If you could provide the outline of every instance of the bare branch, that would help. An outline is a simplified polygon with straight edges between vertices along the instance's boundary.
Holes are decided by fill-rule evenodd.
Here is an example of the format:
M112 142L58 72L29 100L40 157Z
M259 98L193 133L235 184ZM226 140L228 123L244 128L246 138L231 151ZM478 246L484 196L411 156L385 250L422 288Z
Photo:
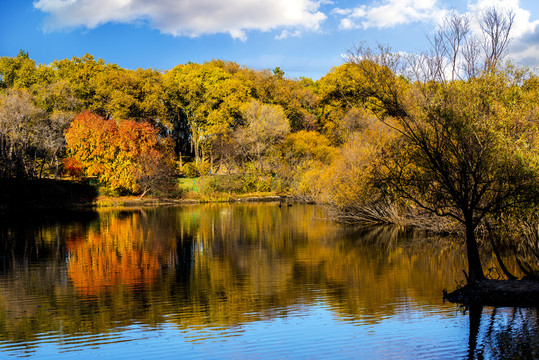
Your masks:
M481 17L481 27L483 34L483 40L482 44L485 55L484 68L485 71L490 71L495 68L507 53L507 47L510 40L509 35L514 22L515 14L511 12L504 14L497 9L493 7L484 12Z

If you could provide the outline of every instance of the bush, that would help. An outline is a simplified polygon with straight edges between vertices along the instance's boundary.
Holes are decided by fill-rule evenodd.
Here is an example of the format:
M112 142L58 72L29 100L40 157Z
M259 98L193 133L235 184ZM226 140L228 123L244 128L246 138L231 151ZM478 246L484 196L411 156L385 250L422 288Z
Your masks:
M330 167L317 161L312 161L307 163L304 170L299 172L297 183L292 189L293 195L302 201L312 203L319 202L323 202L322 195L324 191L328 192L325 188L327 184L328 171Z
M182 169L182 173L187 177L192 178L210 174L210 165L209 163L204 161L197 164L196 162L190 162L183 165Z
M198 170L198 168L194 162L190 162L185 164L184 164L182 168L182 173L187 177L191 178L200 176L200 174Z
M377 223L394 223L401 224L407 221L404 216L402 207L390 199L377 184L375 180L375 174L380 176L379 172L383 171L383 166L380 166L382 146L394 135L380 124L373 122L362 131L354 133L346 144L341 148L340 153L331 164L322 169L320 173L305 173L304 182L307 190L326 204L331 216L338 220L348 222Z
M261 171L253 164L251 163L246 165L246 171L242 177L242 192L269 192L276 189L275 175L269 174Z

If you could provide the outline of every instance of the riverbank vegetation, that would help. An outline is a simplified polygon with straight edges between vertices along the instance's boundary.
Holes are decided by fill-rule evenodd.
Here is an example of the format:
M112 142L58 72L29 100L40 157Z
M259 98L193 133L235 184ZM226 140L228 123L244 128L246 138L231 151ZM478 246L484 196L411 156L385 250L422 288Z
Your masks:
M61 177L95 183L103 196L129 195L222 200L236 196L288 194L300 200L326 204L330 215L338 221L413 225L445 232L460 232L466 240L469 282L481 281L485 276L478 248L480 241L492 248L504 270L500 249L512 249L524 274L537 278L539 259L539 233L538 229L539 169L538 112L539 79L535 73L503 62L514 17L491 8L481 19L482 37L472 36L468 17L449 15L432 39L429 53L404 55L381 46L374 50L362 44L349 53L348 62L336 67L319 80L286 78L282 70L253 70L231 62L215 60L202 64L188 63L163 72L153 69L128 70L88 55L55 61L49 65L37 64L22 50L16 57L0 57L0 178L20 180ZM515 278L506 268L505 277Z

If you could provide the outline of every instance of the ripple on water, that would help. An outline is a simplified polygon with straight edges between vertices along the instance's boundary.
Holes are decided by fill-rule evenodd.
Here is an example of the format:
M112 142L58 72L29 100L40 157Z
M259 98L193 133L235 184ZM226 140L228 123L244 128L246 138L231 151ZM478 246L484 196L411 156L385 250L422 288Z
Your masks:
M441 288L458 282L463 269L461 249L451 244L423 243L416 238L404 239L403 234L391 227L356 229L313 220L315 207L299 206L281 209L275 205L214 205L180 208L105 210L89 223L39 225L14 231L0 229L0 249L13 255L0 259L0 357L34 357L40 359L178 359L450 359L467 357L470 330L468 314L457 312L455 306L441 303ZM495 317L496 325L489 328L491 313L482 314L478 350L496 354L496 340L510 345L517 336L533 339L528 333L508 328L514 315L500 310Z

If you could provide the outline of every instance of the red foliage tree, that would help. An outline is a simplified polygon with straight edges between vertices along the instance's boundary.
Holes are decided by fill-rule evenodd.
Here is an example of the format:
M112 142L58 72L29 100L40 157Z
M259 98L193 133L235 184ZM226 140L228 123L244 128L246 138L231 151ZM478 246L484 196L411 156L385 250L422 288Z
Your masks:
M147 184L163 183L164 178L170 179L172 164L172 154L168 139L159 137L157 129L152 124L127 120L107 120L102 117L90 112L84 112L77 116L66 133L67 151L68 157L65 161L70 164L76 164L86 176L97 176L102 183L111 189L144 194L151 190L156 190ZM156 181L156 177L162 180Z

